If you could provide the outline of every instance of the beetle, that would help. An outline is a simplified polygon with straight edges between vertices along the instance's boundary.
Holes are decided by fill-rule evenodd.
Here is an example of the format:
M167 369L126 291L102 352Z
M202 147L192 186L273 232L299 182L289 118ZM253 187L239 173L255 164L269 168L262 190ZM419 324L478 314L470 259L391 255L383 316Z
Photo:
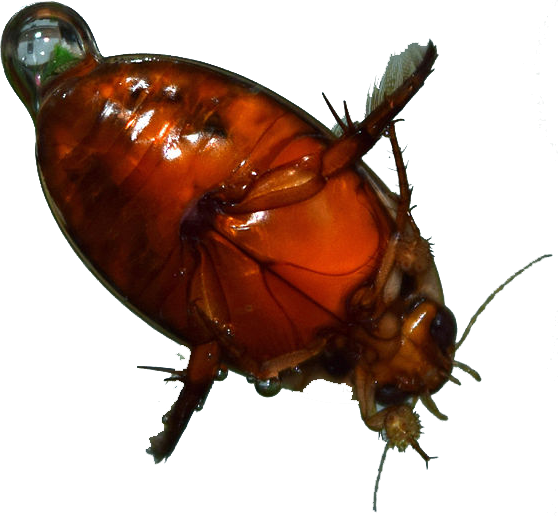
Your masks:
M232 323L228 326L234 326L234 328L221 326L223 317L215 317L208 312L209 308L217 308L217 312L222 311L224 306L230 310L232 306L239 305L237 297L233 301L223 304L214 298L207 302L201 308L194 299L202 299L211 291L214 296L215 287L207 288L203 287L201 295L198 291L190 295L190 304L187 309L181 312L188 312L188 316L195 321L186 323L190 330L194 327L193 333L188 334L188 338L194 340L198 339L205 346L210 341L209 347L201 352L201 361L211 358L215 358L216 353L226 350L227 358L224 365L232 365L232 369L237 369L244 373L249 373L259 378L264 384L260 384L260 390L266 387L265 383L281 375L284 386L289 386L290 379L288 374L297 367L299 363L306 362L320 354L321 358L325 358L325 367L320 366L333 377L347 375L346 368L352 366L351 361L355 359L352 355L348 357L343 354L339 355L339 349L345 349L345 345L338 342L347 338L347 327L339 332L327 333L321 336L321 343L317 346L321 346L318 351L305 354L301 358L297 356L294 362L287 361L288 368L282 362L278 366L272 359L283 358L284 354L270 357L272 358L256 356L258 364L254 365L248 361L244 361L243 357L232 356L239 352L234 343L230 346L230 340L239 340L250 347L250 342L248 338L252 336L253 328L244 331L244 337L239 337L242 333L241 329L243 322L239 319L232 318ZM195 262L194 267L199 267L209 255L214 262L220 256L207 251L208 255L204 255L197 246L207 244L204 241L207 229L206 227L208 218L214 219L222 215L231 216L272 210L284 208L293 204L304 202L313 197L324 187L317 178L309 158L297 165L299 173L309 171L309 175L305 180L299 197L295 196L282 196L269 186L286 181L286 177L291 173L291 169L286 172L280 168L269 167L265 169L267 174L262 182L264 187L255 182L250 182L242 176L240 182L222 186L218 192L213 191L212 195L203 194L191 205L183 205L180 227L180 239L186 242L183 248L192 250L192 256L186 256L184 264L189 259ZM175 417L179 419L189 418L193 410L204 398L209 388L207 379L201 386L188 376L184 377L184 373L172 372L174 380L186 384L182 391L182 400L186 399L185 403L187 407L184 411L186 415L180 413L176 407L180 407L180 401L175 407L174 411L170 415L171 421L167 427L171 430L163 433L161 441L152 441L152 452L157 460L165 460L172 451L182 430L183 423L173 423L174 413L179 415ZM361 312L366 312L365 319L376 321L381 318L369 313L372 305L377 304L373 301L377 295L371 281L363 281L364 292L354 289L351 295L354 296L347 311L351 312L351 331L358 325L364 326ZM398 258L400 267L404 267L403 274L407 274L413 277L397 278L393 281L389 276L378 282L383 289L382 282L394 281L400 285L396 288L403 290L402 284L412 283L417 281L416 277L421 273L416 270L427 266L417 265L413 262L417 259L413 245L423 246L419 254L427 254L427 246L421 239L409 243L411 250L405 252L405 257ZM440 329L433 332L437 335L441 334L442 347L453 345L454 333L453 323L450 315L446 315L441 306L436 305L432 314L422 306L421 318L428 318L430 329L434 326ZM403 390L404 381L396 388L386 379L381 387L378 387L377 394L378 399L388 405L393 404L400 408L407 407L402 403L404 396L399 391ZM208 140L224 138L227 133L227 128L222 126L218 117L211 120L207 119L203 121L200 133L206 134ZM361 394L360 398L363 417L371 428L380 430L385 428L385 419L379 419L372 413L372 407L362 405L368 405L366 396ZM423 57L425 64L421 61L416 67L424 66L426 70L412 77L419 77L419 82L423 82L430 71L435 54L435 48L431 44L426 47L425 53L429 58ZM394 154L398 159L398 146L395 135L393 122L391 122L395 115L391 111L385 115L389 121L379 132L380 137L384 135L385 128L393 145ZM408 218L409 204L407 200L403 209L397 209L397 214L393 217L397 220L396 226L400 227L399 233L403 235L407 230L403 229L409 227L405 224L412 225ZM91 257L91 253L81 250L80 254L88 260L92 260L91 267L97 269L107 267L99 265L100 257L110 251L111 246L106 243L98 255ZM141 295L128 290L132 287L120 284L119 288L121 296L131 299L131 303L137 308ZM135 127L142 124L149 110L134 119L129 118L125 124L133 135ZM402 318L404 312L415 309L424 301L415 295L413 302L406 307L397 309L397 318ZM176 337L178 330L177 323L173 321L169 322L175 315L162 317L157 323L172 327L171 333ZM225 280L218 273L208 272L204 268L203 274L197 274L203 277L203 281L209 281L214 284L217 279L221 282ZM46 153L51 152L48 148L48 144L39 142L39 159L42 163L43 175L49 167L47 163L53 158L41 158L41 149L47 148ZM370 379L359 379L357 373L357 380L353 380L353 386L357 391L357 397L359 397L358 390L366 390L371 388L365 384L370 383ZM345 141L351 141L349 136L360 134L348 117L344 131L348 136ZM329 172L327 172L327 165L328 159L332 159L335 165L330 175L335 176L340 168L336 161L338 155L334 153L332 158L326 155L325 159L326 167L325 177L329 178ZM131 98L141 101L142 86L138 83L130 87ZM421 451L415 437L411 439L405 437L402 444L411 445L428 461L429 457ZM178 102L173 98L177 93L170 86L162 89L163 95L167 96L169 101ZM399 158L398 168L400 184L405 183L404 168ZM55 105L51 110L50 115L43 115L45 120L49 122L49 116L55 117L60 115L59 107ZM211 378L217 374L218 367L224 364L218 361L210 364ZM383 270L379 267L368 269L367 279L372 278L372 269L376 278L382 274L375 274ZM190 277L193 269L185 267L187 274L178 267L177 275ZM47 134L56 132L56 126L47 125L43 129L43 133ZM430 393L439 387L440 380L434 378L432 386L427 387ZM389 410L380 413L383 417L387 415L395 415L398 423L401 419L395 411ZM79 239L77 230L70 230L66 229L67 234L73 232L70 237L74 242ZM95 236L92 243L81 243L81 246L89 246L89 250L95 247L95 243L99 236ZM58 209L62 201L60 197L56 200L50 199L54 204L54 210ZM444 372L444 378L447 379L449 372L449 366L439 366ZM385 321L380 324L386 326L389 334L393 321ZM144 312L153 313L154 309L148 306L144 306L140 308ZM402 186L402 198L408 197L408 187ZM242 316L254 309L244 302L245 307ZM352 341L365 338L356 334L349 335ZM303 387L316 377L310 375L311 380L306 378L301 382ZM226 257L228 261L221 268L215 267L220 270L230 265L231 255ZM107 273L105 269L103 276L116 277L116 272ZM259 180L258 171L250 170L248 175L254 175ZM112 222L113 212L103 215ZM72 168L80 156L72 156ZM250 359L254 358L255 348L248 354ZM179 303L184 300L171 303L175 310ZM231 287L232 292L240 292L240 288ZM81 204L87 204L87 198L82 198ZM395 104L401 104L407 100L397 100ZM100 167L98 164L93 163L86 166ZM412 389L408 389L404 394L414 393ZM302 312L311 312L311 308L307 307ZM85 155L81 157L87 162L89 156ZM79 222L71 222L68 224L78 226ZM171 145L167 150L171 153L174 152ZM142 274L135 274L134 278L141 278ZM191 363L195 363L195 356L190 358ZM65 211L63 215L65 220L69 212ZM389 249L381 249L384 253L388 254ZM407 263L407 254L412 255L409 259L410 263ZM161 303L157 301L157 306L160 312ZM65 99L66 91L59 95ZM67 168L67 172L71 174L73 169ZM197 370L191 365L191 373ZM251 193L247 196L242 192L247 191ZM303 388L294 383L294 388ZM339 125L343 125L343 121L339 118ZM160 445L162 450L153 449ZM117 263L111 257L110 263ZM438 315L442 322L436 322ZM381 376L381 372L377 370L376 375ZM200 289L189 286L190 290ZM158 64L156 60L148 64ZM374 218L381 219L381 216L375 215ZM79 164L76 168L78 169L84 165ZM248 226L248 222L244 221L244 226ZM328 181L329 186L335 181ZM214 341L218 341L219 345L217 347ZM104 106L111 109L115 106L108 106ZM47 185L47 196L50 190ZM366 189L365 185L358 188ZM352 354L362 354L351 351ZM190 400L192 393L196 394ZM391 210L395 211L392 203ZM59 222L62 217L58 214ZM426 388L422 385L419 390ZM276 171L269 174L269 170ZM234 224L238 225L238 218ZM415 302L417 306L410 306ZM56 66L65 66L65 63ZM196 122L202 122L194 120L194 127ZM391 296L388 304L392 302ZM304 353L308 351L305 346ZM303 169L308 165L308 170ZM250 228L244 227L243 231ZM366 297L371 297L372 302ZM60 160L60 154L56 159ZM104 222L107 228L108 222ZM352 291L354 285L350 285ZM415 428L414 433L419 432ZM200 134L195 132L189 134ZM407 284L405 288L410 289ZM408 416L402 417L406 420ZM96 91L101 91L101 87ZM208 335L212 337L208 340ZM58 80L54 77L53 81ZM375 330L366 330L370 332ZM296 372L295 376L300 373ZM66 73L65 69L62 73ZM145 89L149 90L149 86ZM404 218L405 222L401 222ZM182 248L182 252L186 253ZM414 421L411 417L410 421Z

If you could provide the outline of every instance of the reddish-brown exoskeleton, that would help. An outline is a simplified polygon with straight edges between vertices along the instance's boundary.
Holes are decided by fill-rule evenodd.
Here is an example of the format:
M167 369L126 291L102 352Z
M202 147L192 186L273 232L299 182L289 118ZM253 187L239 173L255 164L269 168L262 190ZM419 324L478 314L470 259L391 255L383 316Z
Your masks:
M102 57L85 22L72 10L58 4L38 4L23 10L9 22L2 40L2 59L9 79L29 111L37 128L37 161L45 194L59 225L78 255L113 294L149 323L192 351L187 369L180 371L156 367L184 384L181 394L164 420L164 431L152 439L149 451L157 462L170 456L194 411L208 394L213 382L229 369L251 378L260 394L275 395L282 387L300 391L315 378L351 385L365 424L383 435L389 447L414 447L427 462L429 458L417 444L421 428L413 407L420 398L433 413L442 418L430 396L451 379L454 366L476 373L453 359L457 346L455 318L446 305L428 242L422 238L410 214L410 191L395 131L395 118L430 75L437 53L432 41L423 47L414 44L390 61L384 78L369 97L364 121L354 122L345 114L333 132L281 97L242 77L198 62L163 56ZM400 186L400 195L393 194L360 159L385 135L391 140Z

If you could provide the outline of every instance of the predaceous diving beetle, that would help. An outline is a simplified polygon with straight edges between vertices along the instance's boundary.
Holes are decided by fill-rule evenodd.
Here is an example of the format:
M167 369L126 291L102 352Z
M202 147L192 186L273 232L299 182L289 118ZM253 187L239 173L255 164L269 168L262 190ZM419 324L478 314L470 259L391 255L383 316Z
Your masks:
M366 117L359 123L335 114L339 126L332 132L289 103L250 81L207 65L159 56L102 58L85 23L74 12L55 4L44 4L20 13L4 36L3 57L9 78L37 124L39 168L47 199L65 235L86 264L120 300L161 331L193 349L186 371L169 371L172 379L185 383L181 396L165 419L165 432L152 439L150 451L157 461L170 456L193 411L202 404L214 380L229 369L251 378L260 393L274 395L280 387L301 390L313 379L323 378L352 386L366 425L384 434L390 446L415 448L428 461L417 441L421 426L411 409L418 397L441 418L430 396L451 377L456 343L456 321L445 305L428 243L420 235L410 215L410 190L395 133L395 117L428 77L437 54L434 45L411 45L406 52L393 58L383 80L369 96ZM383 135L392 142L401 189L399 196L393 195L359 159ZM19 51L23 40L39 53L48 50L44 62L21 61Z

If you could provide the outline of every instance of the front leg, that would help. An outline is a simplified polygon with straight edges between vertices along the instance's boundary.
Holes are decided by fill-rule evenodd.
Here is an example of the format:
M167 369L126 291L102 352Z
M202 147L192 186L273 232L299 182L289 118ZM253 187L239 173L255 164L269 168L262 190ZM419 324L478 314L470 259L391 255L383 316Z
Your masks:
M377 412L363 421L369 428L382 434L387 443L388 448L396 447L399 451L403 451L410 445L424 460L428 468L428 461L434 458L427 455L418 443L422 428L418 416L409 405L403 404L385 408Z

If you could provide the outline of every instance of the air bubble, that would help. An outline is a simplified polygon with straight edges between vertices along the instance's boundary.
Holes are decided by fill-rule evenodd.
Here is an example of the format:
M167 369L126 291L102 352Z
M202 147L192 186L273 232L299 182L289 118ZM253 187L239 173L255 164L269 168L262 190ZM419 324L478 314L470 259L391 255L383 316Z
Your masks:
M203 399L199 401L195 408L195 411L199 412L200 411L203 409L205 403L205 399Z
M279 378L271 378L264 380L256 380L255 385L256 391L261 395L265 397L270 397L274 396L279 393L282 387Z
M217 380L215 381L222 381L226 379L228 375L228 370L223 368L222 368L217 371L215 379Z
M84 62L98 61L102 59L89 28L83 19L73 10L63 5L52 3L39 3L23 9L10 20L3 33L1 51L3 64L9 81L31 115L35 120L42 99L46 92L45 84L60 75Z

